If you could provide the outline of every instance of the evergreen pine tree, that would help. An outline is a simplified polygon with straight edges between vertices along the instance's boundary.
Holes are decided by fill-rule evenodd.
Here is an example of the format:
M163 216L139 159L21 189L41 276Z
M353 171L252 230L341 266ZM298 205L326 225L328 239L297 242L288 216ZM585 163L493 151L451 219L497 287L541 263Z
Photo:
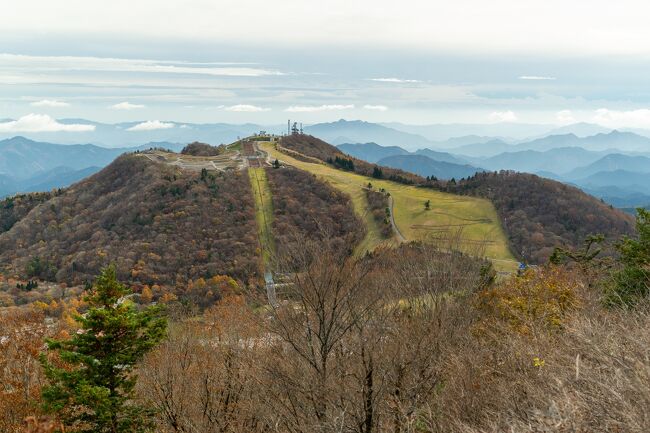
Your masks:
M86 298L89 307L86 313L75 318L80 323L80 330L68 340L50 340L46 343L50 351L58 353L59 361L53 362L43 353L40 358L49 384L43 388L42 395L46 411L57 415L66 426L81 432L94 433L145 432L150 428L151 411L135 402L133 398L137 378L133 371L135 364L164 338L167 324L159 307L148 307L141 311L127 298L132 291L117 281L115 268L111 266L103 270Z

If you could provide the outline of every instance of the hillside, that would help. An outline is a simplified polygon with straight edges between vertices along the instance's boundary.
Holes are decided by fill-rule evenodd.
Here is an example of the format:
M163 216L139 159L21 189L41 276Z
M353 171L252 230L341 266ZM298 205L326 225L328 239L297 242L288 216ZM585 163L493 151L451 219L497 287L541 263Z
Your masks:
M401 131L378 124L358 120L350 121L342 119L335 122L317 124L306 127L305 131L309 134L321 137L325 140L334 144L349 143L361 143L372 142L386 146L397 146L414 149L431 146L430 141L420 135Z
M616 239L623 234L631 234L634 229L634 221L630 216L605 204L574 187L530 174L503 171L498 173L478 173L474 176L455 185L447 185L446 189L451 192L480 196L490 199L497 209L498 213L508 235L514 252L523 259L532 263L544 263L552 252L554 247L560 245L577 248L581 245L585 237L591 234L602 233L610 240Z
M576 180L575 183L581 187L588 188L616 187L631 193L637 192L650 194L650 173L643 173L619 169L616 170L597 172L585 178Z
M292 156L305 161L314 162L308 158L314 158L319 161L327 163L336 167L357 173L364 176L394 180L407 184L414 184L425 180L419 176L412 173L401 170L388 167L382 167L357 158L352 157L343 153L336 147L320 139L310 135L302 134L304 135L290 135L282 138L279 144L281 147L297 153Z
M537 173L543 171L548 171L558 175L564 174L578 167L586 165L598 160L604 156L604 152L589 151L579 147L563 147L543 151L529 150L505 152L488 158L477 158L472 162L479 163L484 167L491 170L513 170L531 173Z
M17 195L5 199L0 202L0 234L1 234L11 229L15 223L19 221L23 218L36 206L49 200L56 195L51 192L44 192L42 193L36 193Z
M402 155L409 154L408 151L398 146L381 146L375 143L345 143L335 146L343 152L354 157L373 163L375 163L382 158L395 155Z
M398 239L392 238L386 239L383 225L376 220L369 205L366 190L369 184L376 190L383 190L388 192L392 198L393 204L392 213L397 227L406 240L425 240L447 247L452 246L469 252L483 254L495 260L501 269L514 269L513 258L508 248L508 241L499 223L497 214L493 206L486 200L474 197L454 195L429 188L423 188L389 180L385 177L380 179L336 168L335 166L303 158L299 158L280 150L270 143L261 143L262 150L267 151L272 159L276 158L286 164L314 174L320 179L327 181L331 186L351 196L356 215L364 222L367 230L366 235L356 250L357 254L362 254L384 244L398 244ZM289 143L292 147L308 151L313 148L313 155L334 147L310 136L294 136ZM424 181L420 176L410 175L413 180ZM391 172L389 168L382 168L382 172ZM428 200L429 210L424 206ZM313 142L318 146L310 146Z
M650 158L643 156L633 156L614 153L605 156L588 164L584 164L578 168L575 169L565 175L566 178L576 180L592 176L600 172L606 172L618 170L623 170L633 172L650 173Z
M602 233L611 239L633 231L632 219L622 212L611 208L597 199L574 187L533 175L506 171L498 173L477 173L468 180L456 184L445 182L428 182L420 176L412 176L408 178L413 184L437 190L488 199L493 203L499 215L499 220L508 235L510 247L517 257L532 263L542 263L548 258L555 246L563 245L575 248L579 248L588 234ZM332 154L332 146L312 137L307 139L302 136L294 136L289 143L295 149L324 157ZM417 239L419 235L410 231L411 227L422 227L421 223L413 224L407 216L406 221L396 222L408 239ZM369 168L362 169L356 167L374 167L354 160L354 172L373 175ZM306 162L300 168L320 173L325 171ZM424 197L424 193L409 190L406 194L415 197ZM456 217L465 218L462 213L468 210L462 207ZM342 175L337 177L336 182L341 182ZM389 170L381 166L382 173ZM377 180L369 179L374 185ZM330 179L335 177L329 172ZM386 188L392 193L391 186ZM402 176L393 178L399 180Z
M32 276L69 283L80 283L93 278L107 263L116 263L119 275L124 280L146 284L173 284L217 274L226 274L243 281L258 275L257 242L252 200L248 178L238 173L201 175L195 172L182 171L175 167L152 162L141 154L124 155L98 173L40 204L30 203L6 218L18 220L10 229L0 235L0 263L11 272L24 277Z
M153 142L133 148L107 148L90 144L74 144L66 145L35 141L18 136L0 141L0 197L22 192L42 191L66 187L98 171L123 153L138 150L144 150L154 147L170 148L176 150L180 150L180 145L167 142Z
M279 169L266 168L266 171L272 195L273 209L273 222L272 227L278 254L282 255L289 245L297 239L320 239L326 237L335 250L343 254L350 254L366 234L364 224L355 214L349 196L335 189L312 174L302 170L287 167Z
M458 179L465 177L474 175L477 171L482 171L481 169L465 164L463 165L435 160L422 154L416 155L397 155L384 158L378 161L378 165L399 169L417 174L423 177L428 177L432 176L438 179L448 180L453 178Z
M467 160L456 155L446 152L435 151L427 148L416 150L415 154L422 155L426 156L434 160L443 162L447 162L457 164L467 164Z

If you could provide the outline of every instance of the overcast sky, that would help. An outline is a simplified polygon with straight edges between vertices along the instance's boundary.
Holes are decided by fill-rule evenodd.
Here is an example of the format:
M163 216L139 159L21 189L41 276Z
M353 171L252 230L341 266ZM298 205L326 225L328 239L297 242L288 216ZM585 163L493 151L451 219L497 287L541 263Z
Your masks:
M20 0L3 6L0 22L0 117L38 123L48 118L88 118L99 121L160 120L195 122L278 123L289 117L311 122L342 118L413 123L477 123L506 122L566 124L576 121L598 122L607 126L650 127L650 28L647 24L650 7L643 1L563 1L495 0L490 1L280 0L136 0ZM17 122L0 128L20 128Z

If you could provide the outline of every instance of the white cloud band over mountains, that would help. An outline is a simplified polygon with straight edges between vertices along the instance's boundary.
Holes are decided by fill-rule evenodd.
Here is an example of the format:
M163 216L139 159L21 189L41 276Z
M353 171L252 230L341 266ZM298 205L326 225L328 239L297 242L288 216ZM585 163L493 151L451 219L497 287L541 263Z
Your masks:
M224 107L224 110L232 112L261 112L268 111L271 109L258 106L247 104L235 104L237 105L227 106L229 107Z
M345 104L347 105L339 104L323 104L325 105L311 106L301 105L297 105L291 106L284 110L287 112L300 113L316 112L325 111L335 111L355 109L353 104Z
M69 107L70 105L69 103L61 101L48 99L42 99L44 100L35 101L30 104L32 106L37 107L58 108Z
M48 115L32 113L21 117L16 120L12 120L0 123L0 132L8 132L12 133L29 132L35 133L42 132L81 132L94 131L96 126L85 124L67 124L61 123Z
M514 122L519 119L513 111L507 110L509 111L500 111L492 112L489 116L489 120L496 123L507 122Z
M128 111L138 109L144 108L146 106L139 104L134 104L126 101L124 102L118 103L110 106L109 108L117 110L124 110Z
M151 121L146 121L135 125L127 129L127 131L137 132L140 131L148 131L166 129L170 129L175 127L175 124L171 122L162 122L158 120L149 120Z

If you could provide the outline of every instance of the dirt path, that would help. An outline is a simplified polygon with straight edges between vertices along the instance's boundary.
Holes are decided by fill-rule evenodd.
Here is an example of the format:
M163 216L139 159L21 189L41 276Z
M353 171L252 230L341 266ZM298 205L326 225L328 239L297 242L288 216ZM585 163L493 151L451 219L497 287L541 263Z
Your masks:
M394 218L394 213L393 200L392 196L389 196L388 198L390 213L390 221L394 231L396 234L399 241L400 242L406 242L406 239L402 234L396 224Z

